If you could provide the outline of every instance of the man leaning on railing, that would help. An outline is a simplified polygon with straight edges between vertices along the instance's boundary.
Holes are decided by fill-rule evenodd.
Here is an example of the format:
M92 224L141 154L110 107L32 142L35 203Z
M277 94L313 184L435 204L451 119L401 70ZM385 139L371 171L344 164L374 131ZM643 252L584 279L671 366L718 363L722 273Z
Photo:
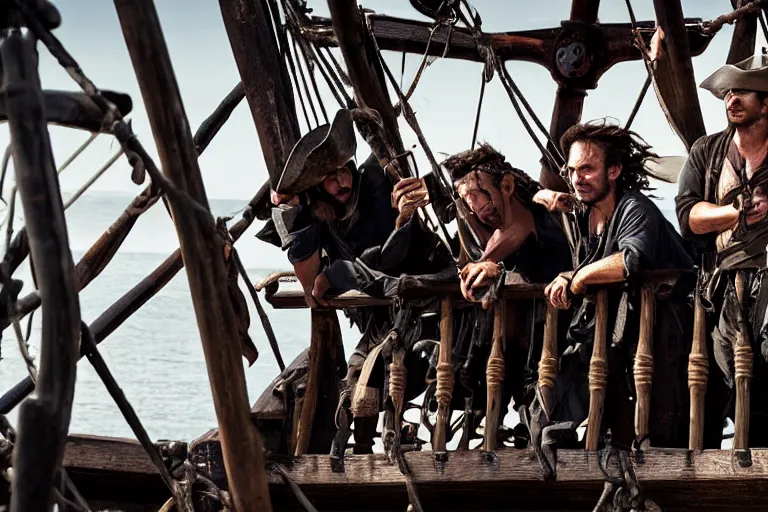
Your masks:
M562 136L561 145L567 160L564 175L573 192L572 196L547 190L539 192L534 200L554 211L568 211L567 219L575 239L574 271L561 274L548 285L544 293L552 306L562 309L575 308L567 336L568 348L562 353L553 407L550 418L560 431L557 438L561 444L575 444L577 427L588 417L590 400L588 374L595 330L596 309L594 299L586 292L608 285L608 378L601 431L611 429L614 446L629 448L635 440L634 424L635 393L632 370L639 332L640 279L642 272L663 269L691 270L694 262L684 248L682 240L654 203L642 192L650 189L645 160L654 156L647 144L634 133L604 121L573 126ZM692 279L679 278L667 299L657 302L653 341L654 363L649 435L652 446L686 447L689 412L686 375L692 311L689 296L692 289ZM535 406L530 409L534 417L533 434L544 428Z

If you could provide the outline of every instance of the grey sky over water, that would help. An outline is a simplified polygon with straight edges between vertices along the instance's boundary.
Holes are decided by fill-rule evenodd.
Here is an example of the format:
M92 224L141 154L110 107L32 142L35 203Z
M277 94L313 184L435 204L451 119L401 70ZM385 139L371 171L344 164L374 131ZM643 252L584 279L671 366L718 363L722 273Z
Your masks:
M156 5L193 132L239 80L217 2L209 0L156 0ZM113 3L105 0L69 0L57 2L64 24L55 32L97 86L127 92L134 99L133 128L141 140L154 156L154 143ZM456 152L470 145L480 80L481 65L472 62L437 60L427 70L411 102L434 152ZM200 160L210 197L248 199L267 176L255 129L244 101ZM504 90L496 78L487 88L478 138L502 149L513 163L538 177L539 154L518 120ZM481 12L486 32L554 27L569 16L569 0L537 2L474 0L473 5ZM602 77L598 89L590 91L585 103L584 120L610 116L626 121L646 75L641 62L619 64ZM508 69L540 117L548 126L556 88L547 70L534 64L510 61ZM684 148L668 126L651 89L633 127L663 154L683 154ZM119 148L108 136L102 135L61 178L63 190L75 190ZM703 55L694 61L698 83L725 61L732 28L726 25ZM74 90L76 86L41 45L41 78L45 88ZM117 191L127 193L139 190L130 180L128 166L123 158L94 187L94 191ZM84 132L51 127L56 161L60 164L88 135ZM728 0L683 0L685 16L710 19L731 9ZM361 4L378 12L424 20L405 0L361 0ZM724 127L723 105L706 91L699 92L708 132ZM602 22L627 22L628 16L624 0L603 0L599 15ZM652 0L634 0L633 5L639 20L654 20ZM419 56L410 56L406 62L405 83L409 82L418 65ZM401 55L387 51L386 58L391 68L399 75ZM327 3L323 0L309 0L317 15L327 15ZM418 142L410 129L403 124L403 132L407 145ZM0 132L0 146L9 141L6 126ZM334 99L327 93L325 106L334 111ZM427 168L426 159L420 158L423 170ZM364 157L366 148L361 148L359 156Z

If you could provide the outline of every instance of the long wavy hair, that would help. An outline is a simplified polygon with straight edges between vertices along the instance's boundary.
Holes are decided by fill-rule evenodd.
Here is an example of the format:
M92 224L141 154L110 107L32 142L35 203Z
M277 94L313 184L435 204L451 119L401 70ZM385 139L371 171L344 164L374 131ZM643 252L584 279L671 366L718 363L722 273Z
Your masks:
M514 194L524 205L531 205L533 196L541 189L540 184L531 178L523 171L510 165L503 155L487 143L483 143L475 149L466 151L450 156L441 164L449 171L454 187L469 174L473 172L484 172L492 175L495 186L499 186L505 175L510 174L515 178L515 189Z
M609 122L606 118L585 123L574 125L563 134L560 140L561 147L566 158L573 144L577 142L590 142L601 148L604 152L606 169L617 164L622 164L622 170L616 182L617 191L648 191L653 189L650 185L645 161L650 158L658 158L658 155L650 150L651 146L633 131L625 129L618 125ZM569 180L567 167L564 166L562 173L568 182Z

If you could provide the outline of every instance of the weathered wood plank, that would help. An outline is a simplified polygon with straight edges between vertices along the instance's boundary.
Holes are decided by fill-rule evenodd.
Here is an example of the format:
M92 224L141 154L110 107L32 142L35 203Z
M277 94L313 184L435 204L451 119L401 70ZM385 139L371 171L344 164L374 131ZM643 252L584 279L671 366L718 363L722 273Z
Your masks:
M79 434L69 436L67 440L63 464L68 469L84 469L108 472L131 473L137 473L160 476L143 447L136 440L124 438L96 436Z

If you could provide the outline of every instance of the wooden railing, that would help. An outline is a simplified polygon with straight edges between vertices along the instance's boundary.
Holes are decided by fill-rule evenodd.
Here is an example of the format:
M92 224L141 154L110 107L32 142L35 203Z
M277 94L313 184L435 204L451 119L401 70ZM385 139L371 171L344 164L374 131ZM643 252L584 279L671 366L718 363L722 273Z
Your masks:
M653 271L643 275L639 282L641 296L639 334L634 363L634 379L636 391L635 432L636 440L644 440L641 449L648 449L649 417L653 404L651 400L654 364L654 316L657 298L667 295L683 271ZM505 373L503 350L507 301L542 299L545 285L529 283L518 274L508 272L499 301L495 304L492 345L486 368L487 388L487 404L483 450L496 449L502 386ZM453 317L455 309L469 305L461 296L456 285L431 287L428 291L432 296L442 296L440 331L435 398L438 404L437 418L431 441L435 453L445 451L454 381L451 357L453 345ZM596 318L593 347L589 370L590 405L585 442L586 451L598 450L608 376L608 291L611 286L591 289L596 305ZM703 449L704 401L708 376L708 359L703 308L697 299L695 308L692 349L689 356L688 383L690 394L690 424L689 449L699 451ZM548 304L539 370L538 386L547 417L551 412L558 368L557 310ZM747 449L749 414L749 380L751 376L752 352L742 336L737 340L736 359L737 403L735 449ZM268 283L263 282L258 286L267 290L267 299L276 309L307 308L302 291L281 291L275 280ZM329 308L365 307L390 304L393 299L379 299L357 292L349 292L329 299ZM313 334L312 343L319 342L319 337Z

